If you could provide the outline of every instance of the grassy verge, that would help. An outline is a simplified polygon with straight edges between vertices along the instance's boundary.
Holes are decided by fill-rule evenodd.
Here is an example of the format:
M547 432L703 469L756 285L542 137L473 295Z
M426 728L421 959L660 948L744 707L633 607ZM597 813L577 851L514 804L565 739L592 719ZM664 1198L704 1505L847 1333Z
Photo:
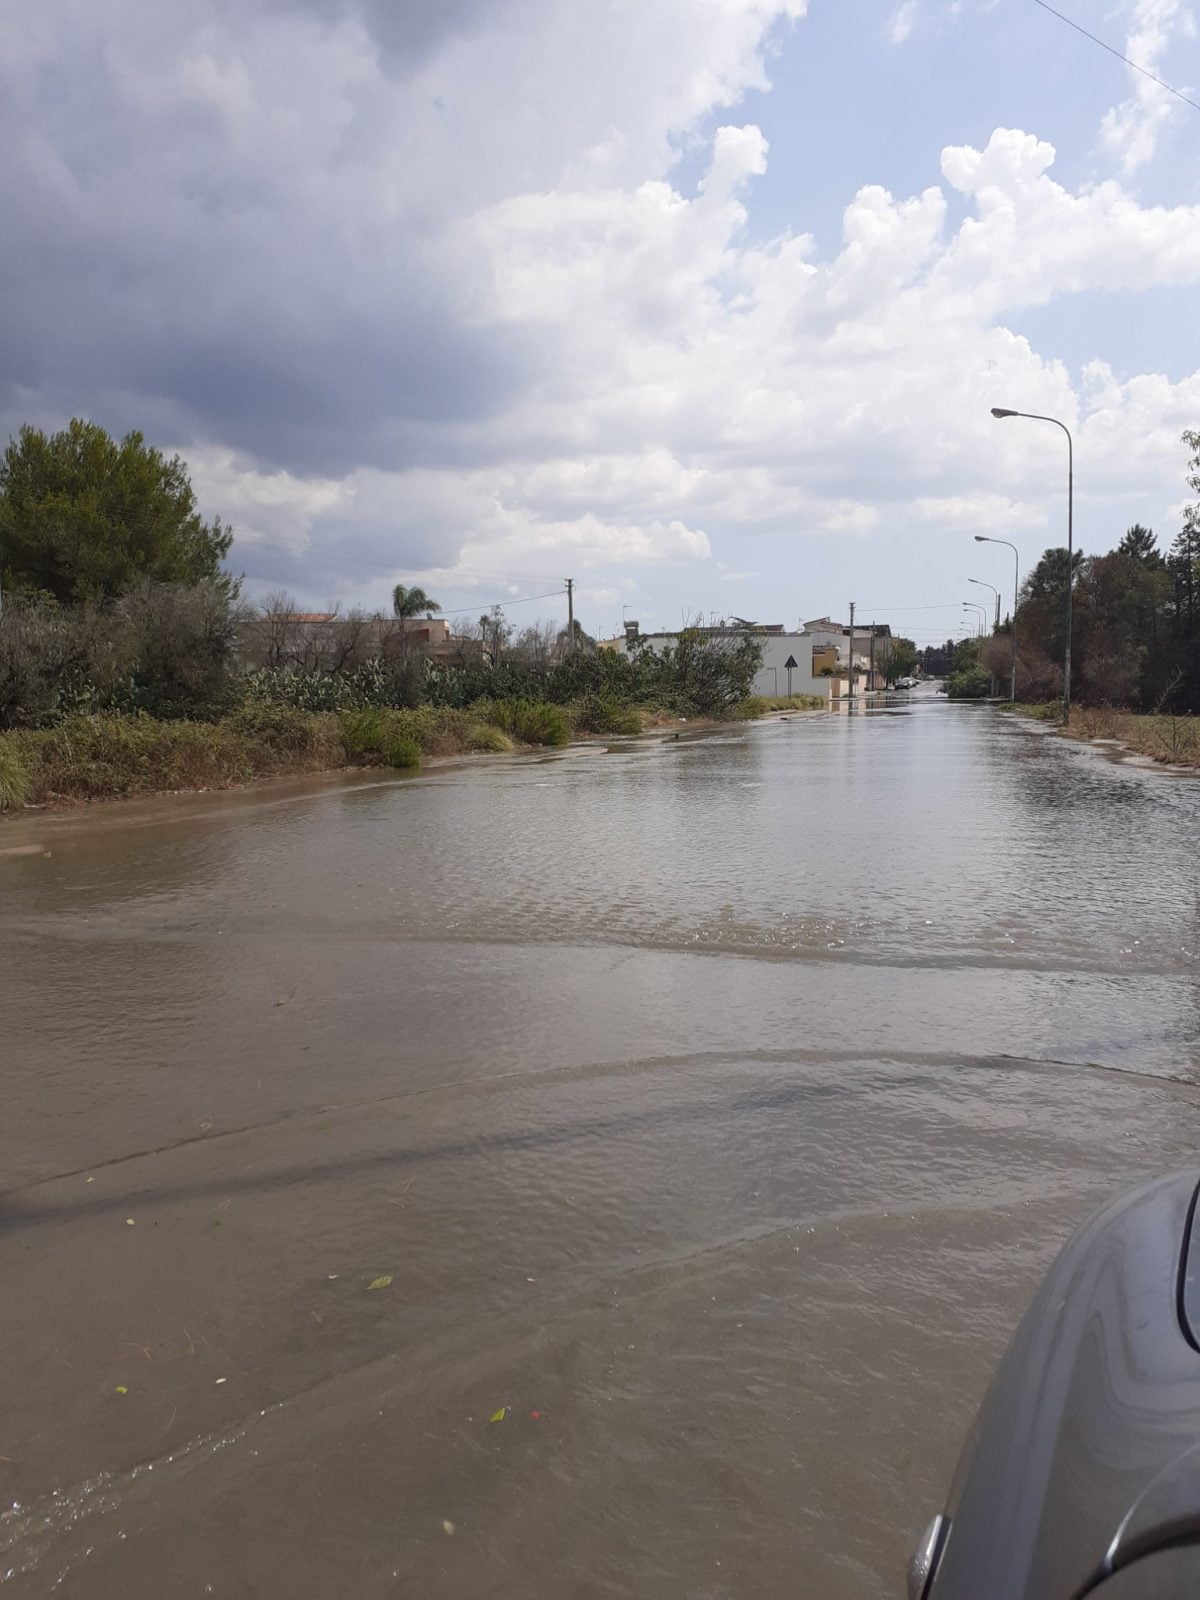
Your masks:
M826 710L830 702L822 696L797 694L792 696L769 697L761 696L751 696L738 707L738 715L747 719L757 719L774 712Z
M148 716L97 715L71 717L49 729L0 732L0 811L48 803L123 798L167 792L230 788L273 777L366 766L415 771L425 758L476 752L499 753L523 746L562 747L578 732L641 732L642 716L628 708L586 705L576 709L518 700L480 702L467 710L424 707L411 710L373 709L316 713L253 700L219 722L160 721Z
M274 777L367 766L416 771L425 758L479 752L499 753L522 747L562 747L578 736L630 736L678 722L675 714L635 708L591 694L570 707L519 699L480 701L465 710L432 707L314 712L253 698L219 722L160 721L144 714L73 716L50 728L0 733L0 812L35 805L133 797L170 792L231 788ZM773 711L820 709L827 704L820 697L800 696L748 700L731 713L736 718L756 718Z
M1061 705L1056 703L1035 705L1019 704L1013 708L1018 713L1057 725L1060 734L1080 740L1116 740L1133 752L1147 756L1159 762L1200 767L1200 721L1189 715L1143 714L1104 708L1072 706L1070 725L1061 727Z

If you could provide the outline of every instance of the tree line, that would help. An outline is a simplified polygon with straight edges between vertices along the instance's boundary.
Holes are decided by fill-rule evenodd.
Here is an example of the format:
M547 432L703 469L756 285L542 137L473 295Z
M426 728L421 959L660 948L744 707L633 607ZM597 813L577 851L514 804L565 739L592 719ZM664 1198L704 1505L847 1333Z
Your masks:
M1016 614L985 640L950 641L922 652L926 673L947 678L949 692L959 698L983 698L995 683L1007 694L1015 626L1018 700L1047 703L1063 696L1068 584L1072 595L1072 701L1145 711L1200 712L1200 500L1185 505L1180 529L1164 551L1152 529L1135 522L1110 552L1092 556L1076 550L1069 562L1066 547L1048 548L1021 584ZM1181 439L1191 453L1186 472L1188 487L1200 496L1200 431L1187 430Z
M390 611L305 613L282 591L250 606L227 565L233 530L200 514L185 463L153 448L136 431L118 442L93 423L77 419L56 435L25 426L0 457L0 728L40 728L89 712L145 713L161 719L219 719L248 698L316 712L348 708L464 708L482 700L523 699L575 705L602 732L620 706L655 705L689 714L720 715L749 696L762 657L761 639L685 628L673 648L625 655L598 649L577 621L571 630L542 622L515 633L499 608L458 629L455 655L437 659L421 645L421 620L440 612L439 602L419 587L395 586Z

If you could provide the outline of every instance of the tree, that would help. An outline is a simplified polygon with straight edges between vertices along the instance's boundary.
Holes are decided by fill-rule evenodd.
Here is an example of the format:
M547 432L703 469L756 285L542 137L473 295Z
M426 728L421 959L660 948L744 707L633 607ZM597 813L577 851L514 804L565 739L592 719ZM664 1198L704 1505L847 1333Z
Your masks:
M1163 557L1157 548L1157 540L1152 530L1140 524L1135 523L1127 531L1117 548L1116 554L1130 557L1149 567L1157 569L1164 565Z
M1061 661L1065 655L1065 610L1068 581L1068 555L1065 547L1047 549L1022 586L1018 609L1017 624L1019 652L1024 652L1026 638L1033 642L1036 649L1052 660ZM1083 557L1082 552L1074 551L1070 571L1077 576Z
M394 617L403 620L413 619L423 614L431 618L433 614L442 610L440 603L428 596L422 587L416 586L410 588L398 583L394 588L392 600Z
M589 635L578 618L574 618L571 624L562 627L557 634L557 647L560 654L589 651L596 649L596 642L593 636Z
M0 458L0 583L5 589L47 594L63 604L114 600L142 581L189 585L213 581L231 594L237 585L220 568L232 541L232 532L216 517L210 525L200 515L185 463L178 456L168 459L133 431L118 444L97 424L73 418L67 428L51 436L25 425Z
M1141 702L1152 671L1151 658L1158 644L1160 615L1166 609L1170 585L1161 559L1155 565L1127 552L1123 547L1107 555L1088 558L1081 564L1075 587L1073 636L1074 668L1084 700L1134 707Z
M909 676L917 664L919 658L915 644L907 638L885 636L877 639L875 657L877 670L882 673L889 687L899 678Z

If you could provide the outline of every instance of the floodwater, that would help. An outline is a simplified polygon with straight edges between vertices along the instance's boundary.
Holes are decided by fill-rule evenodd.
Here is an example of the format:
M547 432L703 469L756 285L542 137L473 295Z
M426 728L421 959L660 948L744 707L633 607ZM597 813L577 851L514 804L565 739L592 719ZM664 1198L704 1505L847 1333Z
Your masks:
M398 1596L435 1600L760 1600L897 1596L912 1541L941 1501L965 1429L1008 1335L1065 1233L1126 1181L1192 1161L1200 1134L1198 782L1123 764L987 710L917 699L883 714L818 717L536 757L484 759L392 782L346 777L10 821L0 832L0 1590L5 1598L298 1600Z

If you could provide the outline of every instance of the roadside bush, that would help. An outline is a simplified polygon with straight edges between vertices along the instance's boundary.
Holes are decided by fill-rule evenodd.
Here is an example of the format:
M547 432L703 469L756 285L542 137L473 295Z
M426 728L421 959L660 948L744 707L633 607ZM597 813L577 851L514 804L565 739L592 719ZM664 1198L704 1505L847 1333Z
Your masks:
M765 697L759 696L750 696L737 707L737 716L749 719L760 718L774 711L802 711L827 709L829 703L823 696L796 694L792 696Z
M955 700L980 700L988 698L991 692L991 674L976 664L952 675L946 682L946 692L949 698Z
M388 767L402 769L415 769L420 767L422 758L421 748L415 739L407 735L390 733L384 735L380 751L383 764Z
M191 585L156 583L145 579L116 602L112 617L121 653L128 664L128 675L120 692L106 698L114 709L146 712L158 718L207 718L229 710L237 697L234 650L241 613L230 597L227 583L214 579Z
M484 723L474 723L469 728L466 736L467 750L479 753L501 753L511 751L513 747L512 740L500 728Z
M29 794L29 782L25 767L16 749L8 748L0 741L0 810L19 809L25 804Z
M347 756L353 759L379 756L387 731L383 714L376 708L364 708L343 713L339 718L341 737Z
M576 729L581 732L601 734L636 735L642 731L641 717L635 709L628 705L623 705L606 695L592 694L584 697L574 708Z
M97 702L109 700L123 673L111 619L94 606L63 607L47 597L31 597L6 598L0 618L0 728L40 727L78 710L94 709Z
M313 716L295 708L262 701L248 701L223 719L224 726L234 732L256 740L278 751L302 751L311 747L314 741L314 732L325 724Z
M70 717L51 729L12 735L29 777L30 798L38 801L54 795L80 799L128 796L151 792L231 786L272 770L270 763L262 764L253 742L214 724L157 721L145 716L108 715Z
M421 765L422 747L411 726L412 713L397 712L378 708L364 708L342 714L340 721L342 743L349 758L375 764L401 768L415 768Z
M482 702L474 708L479 716L502 730L520 743L556 747L564 746L571 741L571 724L566 712L560 707L547 703L516 699Z

